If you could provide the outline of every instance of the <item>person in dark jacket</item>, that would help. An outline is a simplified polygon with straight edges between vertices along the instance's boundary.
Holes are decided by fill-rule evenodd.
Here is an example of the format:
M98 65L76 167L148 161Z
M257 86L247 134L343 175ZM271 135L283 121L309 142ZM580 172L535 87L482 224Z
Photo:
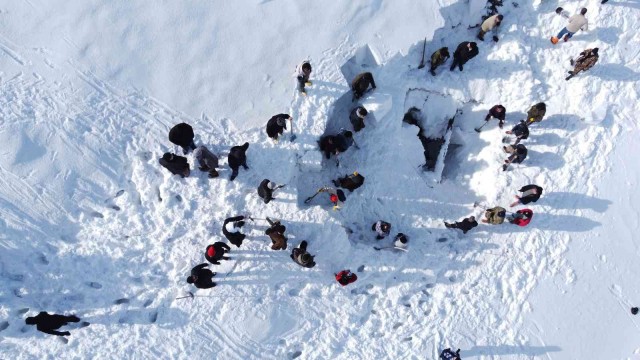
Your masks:
M281 136L286 128L287 130L286 123L287 120L292 120L291 116L287 114L277 114L270 118L266 126L266 131L268 136L272 139L277 142L280 134Z
M172 174L176 175L180 175L182 178L190 176L190 169L187 158L170 153L165 153L159 160L160 165L169 170Z
M230 257L224 256L226 252L228 252L232 249L228 245L222 242L216 242L207 246L205 252L205 256L206 260L213 264L218 265L220 264L219 260L230 260Z
M456 222L452 224L450 223L445 222L444 224L446 228L454 228L459 229L463 231L463 234L465 234L470 230L478 225L477 221L476 221L474 216L469 216L471 217L466 218L461 222Z
M364 120L368 113L368 112L363 106L359 106L351 110L351 112L349 118L355 132L358 132L364 128L365 128L365 125Z
M449 52L447 47L442 47L436 51L431 55L430 68L429 72L434 76L436 75L435 71L437 67L444 64L446 61L450 56Z
M260 184L257 189L258 194L260 198L262 198L265 204L268 204L270 201L274 199L273 194L273 192L282 186L279 187L273 182L268 179L264 179Z
M514 197L518 200L513 203L509 206L513 207L519 204L525 205L532 202L536 202L540 197L543 191L543 188L539 186L534 184L530 184L522 187L518 192L522 192L522 196L517 195Z
M244 220L246 216L239 215L241 216L232 217L225 219L223 225L222 229L223 233L229 242L238 247L240 247L243 241L246 237L246 235L240 232L241 229L245 224ZM231 224L230 229L228 228Z
M169 133L169 139L172 143L182 147L185 155L190 151L195 149L196 147L194 143L194 135L193 128L189 125L185 123L180 123L172 128Z
M219 176L219 174L216 169L219 165L218 161L218 157L212 153L204 146L198 146L194 152L194 156L198 162L200 171L209 172L208 178L215 178Z
M526 159L528 150L523 144L519 144L514 147L510 145L503 146L503 150L510 155L504 162L506 163L503 166L503 171L506 171L510 163L522 163Z
M336 148L339 153L347 151L354 143L353 135L351 131L346 130L342 129L340 133L335 136L334 139L336 146Z
M204 267L208 266L205 262L196 266L191 270L191 275L187 279L187 283L192 284L200 289L206 289L211 288L216 286L216 283L212 282L212 278L217 274Z
M312 68L309 61L305 59L296 69L296 76L298 84L298 90L301 94L306 96L305 86L313 85L310 80L310 75L312 71Z
M377 240L381 240L388 236L390 233L391 228L391 224L387 222L380 220L378 221L372 225L372 231L375 231L377 235L376 238Z
M447 348L442 351L440 355L440 360L461 360L460 354L460 348L459 350L458 348L456 352L454 352L449 348Z
M286 232L286 227L279 222L281 221L274 221L267 217L266 219L270 226L264 233L271 238L272 243L271 250L286 250L287 246L287 239L284 235L285 230Z
M370 72L365 72L356 76L352 81L351 88L353 92L353 97L352 102L362 97L367 90L368 90L370 85L375 90L376 86L373 76Z
M331 135L326 135L328 136L324 136L320 139L319 144L320 149L324 154L326 158L326 159L330 159L331 155L334 154L336 155L340 153L339 152L336 145L335 136Z
M356 189L363 185L364 181L365 181L365 177L360 174L356 171L354 173L338 179L333 181L334 185L344 188L352 192Z
M521 120L519 124L515 125L510 131L506 131L506 134L512 134L516 136L516 139L513 145L514 146L518 144L521 140L526 139L527 139L529 135L529 131L528 126L525 120Z
M36 325L38 331L52 335L63 336L67 336L71 333L68 331L61 332L56 330L63 326L67 325L70 322L77 323L81 319L74 315L67 316L55 314L51 315L46 312L40 312L37 316L33 317L27 317L24 322L29 325Z
M459 70L463 72L463 65L469 60L478 55L479 51L476 43L474 42L461 42L454 53L453 58L453 62L449 70L453 71L457 65Z
M349 270L347 269L348 270L343 270L336 274L335 275L336 280L343 286L349 285L357 280L357 275Z
M250 169L249 168L246 163L247 159L246 156L246 152L249 146L248 141L241 146L235 146L231 148L228 157L228 163L232 171L231 178L230 176L230 181L232 181L236 178L238 174L239 168L241 166L246 170Z
M308 268L313 268L316 264L314 261L314 256L310 255L307 251L307 241L302 241L299 246L293 249L290 256L298 265Z
M506 108L503 106L499 104L494 106L490 109L488 113L485 117L485 121L489 121L491 118L495 118L499 120L499 126L502 130L503 127L506 115Z

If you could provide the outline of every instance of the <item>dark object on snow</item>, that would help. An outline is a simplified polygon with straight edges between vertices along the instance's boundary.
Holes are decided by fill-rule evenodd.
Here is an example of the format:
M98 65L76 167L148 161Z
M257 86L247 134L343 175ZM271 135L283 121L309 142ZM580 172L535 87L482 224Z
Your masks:
M379 240L383 239L389 235L390 233L391 228L391 224L387 222L380 220L378 221L372 225L372 231L375 231L377 234L376 239Z
M544 117L546 113L546 105L543 101L534 105L528 110L527 115L527 125L530 125L535 122L541 122Z
M469 60L478 55L479 51L476 43L474 42L461 42L455 51L453 57L453 62L449 70L453 71L457 65L459 70L463 72L463 65Z
M247 158L246 157L246 152L249 146L248 141L241 146L235 146L231 148L228 157L228 163L232 171L231 178L230 176L230 181L232 181L237 177L239 168L241 166L246 170L250 169L249 168L246 163Z
M567 73L571 74L564 80L569 80L574 76L581 72L589 69L595 65L599 58L598 51L598 47L593 49L587 49L580 53L580 55L577 60L571 60L571 65L574 65L574 70Z
M637 315L639 311L639 308L637 307L633 307L631 308L631 312L633 315Z
M351 86L353 93L353 101L362 97L367 90L368 90L370 85L375 90L376 86L373 76L370 72L365 72L356 76L353 80Z
M529 224L531 220L533 215L533 211L529 209L521 209L523 210L518 210L516 213L511 215L509 219L509 222L516 225L523 227L528 225Z
M37 325L37 330L48 334L60 336L66 336L71 335L69 331L60 332L55 330L71 322L77 323L81 319L74 315L67 316L55 314L51 315L46 312L40 312L37 316L33 317L27 317L24 322L29 325Z
M461 349L457 349L455 353L449 348L447 348L442 351L440 355L440 359L443 360L461 360L461 358L459 354Z
M178 145L182 147L185 154L187 154L191 150L195 149L196 147L193 141L194 139L194 135L193 128L189 125L185 123L181 123L176 125L170 130L169 135L169 140L174 144Z
M525 120L521 120L519 124L515 125L510 131L506 131L507 134L512 134L516 136L516 140L513 145L517 145L520 141L528 138L529 134L529 130L527 124Z
M431 55L430 68L429 72L434 76L436 75L435 71L437 67L443 65L450 56L449 52L447 47L442 47L436 51Z
M274 221L267 217L266 219L270 226L264 233L271 238L272 243L271 250L286 250L287 246L287 239L284 235L285 230L286 232L286 227L279 222L281 221Z
M339 186L348 190L351 192L363 185L365 180L365 176L360 175L357 171L352 174L346 176L333 181L335 186Z
M241 233L240 231L242 227L246 223L243 221L246 217L242 216L238 216L225 219L223 225L222 229L223 233L230 243L240 248L242 241L246 238L246 235ZM231 229L236 231L229 231L226 225L232 222L234 227Z
M266 131L268 136L273 139L277 141L278 140L278 136L283 134L284 130L287 130L286 123L287 120L291 120L291 116L287 114L279 114L273 116L268 122L266 126Z
M348 270L343 270L336 274L335 275L336 280L343 286L345 286L354 282L357 280L357 275L353 273L349 270L347 269Z
M268 179L264 179L260 184L257 189L257 190L259 197L263 199L264 203L267 204L272 200L274 199L273 194L273 193L276 188L276 184L272 182Z
M206 260L213 264L218 265L220 264L219 260L223 259L225 260L229 260L229 257L224 256L226 252L230 251L232 249L228 245L222 242L215 242L214 244L207 246L205 252L205 256Z
M212 153L204 146L198 146L194 152L194 156L198 162L199 166L199 170L209 172L209 178L214 178L219 176L219 175L216 169L219 166L218 157Z
M503 127L506 115L506 108L503 106L499 104L494 106L490 109L488 113L485 117L485 121L489 121L492 117L498 119L499 123L499 127L501 128Z
M364 120L368 113L368 111L362 106L358 106L351 111L349 118L355 132L358 132L364 128L365 126Z
M335 136L334 139L337 151L340 152L344 152L354 144L353 135L351 131L345 130L343 129L340 133Z
M522 204L525 205L532 202L536 202L540 197L543 191L542 187L532 184L531 185L527 185L522 188L518 191L523 193L522 196L515 196L518 200L510 205L513 207L518 204Z
M478 225L477 221L476 221L474 216L471 216L467 218L460 222L456 222L452 224L450 223L444 222L444 224L446 228L454 228L459 229L463 231L463 234L465 234L470 230Z
M312 72L312 68L309 61L305 59L296 69L296 76L298 84L298 90L304 95L306 95L305 85L311 85L309 80L311 72Z
M526 159L528 151L526 147L522 143L515 146L508 145L503 147L503 148L506 153L511 154L505 161L505 165L503 166L503 170L507 170L506 169L510 163L522 163Z
M164 167L168 170L175 175L180 175L182 178L190 176L190 169L187 158L170 153L165 153L159 160L160 165Z
M333 154L337 155L339 152L337 148L335 140L335 136L331 135L328 135L321 138L318 143L321 151L323 152L327 160L331 157L332 153Z
M203 263L196 266L191 270L191 275L187 279L187 283L194 284L197 288L202 289L206 289L211 288L217 286L211 279L217 274L207 269L206 270L207 264Z
M314 256L311 256L307 251L307 241L302 241L299 246L293 249L290 256L298 265L308 268L313 268L316 264L314 261Z

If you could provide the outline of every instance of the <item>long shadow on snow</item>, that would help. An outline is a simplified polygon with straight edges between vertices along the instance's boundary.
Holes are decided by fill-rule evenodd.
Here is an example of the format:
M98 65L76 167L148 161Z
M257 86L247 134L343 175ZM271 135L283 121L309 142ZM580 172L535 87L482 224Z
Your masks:
M494 346L475 346L468 350L461 350L465 357L480 356L488 356L511 355L541 356L551 352L558 352L562 350L559 346L530 346L522 345L524 346L504 345L496 345Z
M557 209L590 209L600 213L604 213L612 203L610 200L602 199L578 193L560 192L550 192L543 195L545 203L552 204L550 205Z

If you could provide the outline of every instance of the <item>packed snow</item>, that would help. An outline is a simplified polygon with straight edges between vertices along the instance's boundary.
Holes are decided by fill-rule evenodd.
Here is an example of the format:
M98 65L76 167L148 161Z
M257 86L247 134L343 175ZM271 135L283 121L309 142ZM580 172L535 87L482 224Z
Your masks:
M486 8L477 0L150 2L141 1L20 1L0 3L0 351L3 358L436 359L444 348L459 349L463 359L640 359L640 317L631 314L630 307L640 306L637 114L640 111L640 5L635 0L505 1L496 44L487 36L483 43L475 39ZM284 251L271 251L264 220L247 221L244 231L248 236L240 248L231 245L230 260L209 267L218 286L209 290L198 290L185 281L192 267L204 262L205 246L225 239L220 231L225 218L241 214L280 219L287 226L288 248ZM220 178L209 179L190 153L191 176L181 179L157 164L164 152L183 152L167 140L173 125L185 122L194 126L196 144L205 145L220 157ZM350 127L349 112L355 107L349 85L353 76L365 70L373 73L377 87L357 102L369 110L365 128L354 135L357 145L329 161L318 151L318 138ZM522 142L530 150L524 163L502 170L504 133L524 117L531 106L543 100L548 105L544 121L530 126L531 136ZM531 208L535 216L527 227L482 224L463 235L442 222L483 216L481 206L501 206L511 210ZM464 65L464 71L449 71L451 61L429 74L429 56L443 45L452 53L461 41L478 41L480 54ZM91 325L66 326L71 336L49 336L24 323L26 317L42 312L76 315ZM412 106L419 109L428 132L444 139L434 171L427 171L417 127L402 122ZM327 193L304 202L332 180L356 171L365 176L364 186L349 193L342 209L332 210ZM555 46L548 41L567 23L554 12L559 5L572 13L588 7L589 30ZM565 82L570 60L587 48L600 48L600 59L593 68ZM248 142L248 167L231 183L227 155L230 148ZM266 120L278 113L290 113L293 123L277 143L265 136ZM310 59L313 69L307 97L295 91L294 69L303 59ZM538 203L509 208L519 188L530 183L545 188ZM295 264L288 255L304 239L317 265L309 270ZM495 119L474 132L494 104L503 104L507 110L505 129L498 129ZM255 189L264 178L286 185L265 205ZM392 223L391 237L378 241L370 226L379 219ZM346 268L356 273L359 280L342 288L333 275ZM374 248L391 246L398 231L409 235L408 251ZM417 69L425 46L426 68Z

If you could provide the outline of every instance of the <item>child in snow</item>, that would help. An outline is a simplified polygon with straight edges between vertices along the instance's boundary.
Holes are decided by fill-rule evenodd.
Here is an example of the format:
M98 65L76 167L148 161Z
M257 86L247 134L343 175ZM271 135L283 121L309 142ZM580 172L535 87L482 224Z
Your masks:
M271 250L286 250L287 246L287 239L284 235L285 230L286 232L286 227L279 222L281 221L274 221L267 217L266 219L270 226L264 233L271 238L272 243Z
M308 268L313 268L316 264L314 261L314 256L310 255L307 251L307 241L302 241L299 246L293 249L290 256L298 265Z
M206 289L211 288L217 286L211 279L217 274L205 268L207 265L205 262L196 266L191 270L191 275L187 279L187 283L192 284L200 289Z
M231 251L230 247L226 244L222 242L215 242L214 244L207 246L205 252L205 256L206 260L215 265L219 265L221 260L230 260L230 257L224 256L226 252Z
M388 236L390 234L391 224L387 222L380 220L378 221L372 225L372 231L375 231L377 234L376 238L377 240L381 240Z
M460 222L456 222L452 224L450 223L444 222L445 227L448 228L452 228L459 229L463 231L463 234L465 234L470 230L478 225L476 221L474 216L471 216L467 218Z
M595 65L599 58L598 51L598 47L593 49L587 49L580 53L580 56L574 61L572 58L570 61L571 65L575 66L573 71L567 71L570 75L564 80L568 80L582 71L586 71Z
M344 188L352 192L356 189L363 185L365 178L356 171L354 173L338 179L337 180L333 180L333 184L340 187Z
M526 159L527 155L527 149L523 144L519 144L514 147L510 145L503 146L503 150L510 155L504 162L506 163L503 166L503 171L506 171L510 163L522 163Z
M259 197L263 199L264 203L267 204L272 200L274 199L273 195L274 191L283 186L282 184L279 188L274 182L273 182L268 179L264 179L260 184L257 190Z
M447 47L442 47L433 53L431 56L430 65L430 69L429 71L433 77L436 75L435 70L441 65L443 65L450 56L449 52Z
M506 209L502 207L498 206L496 206L496 207L488 209L485 212L485 218L481 220L483 223L487 223L495 225L501 224L504 222L506 215Z
M212 153L204 146L198 146L194 152L194 156L199 164L199 170L209 172L208 178L215 178L219 176L219 174L216 169L218 166L218 158Z
M345 286L356 281L358 276L350 271L350 270L346 269L348 270L343 270L336 274L335 275L336 280L343 286Z
M237 176L239 171L239 167L242 166L246 170L250 169L249 168L246 163L247 158L246 157L246 152L249 146L248 141L241 146L235 146L231 148L228 157L228 161L229 167L233 170L229 181L233 181Z
M476 43L474 42L461 42L454 53L453 58L453 62L450 68L450 72L454 70L457 65L459 70L463 72L463 66L469 60L478 55L479 51Z
M568 19L568 25L561 30L556 37L551 37L551 43L556 44L561 37L565 42L569 40L578 30L588 31L588 21L585 16L587 10L586 8L582 8L579 14L576 14L570 17L568 12L561 7L556 8L556 13Z
M181 146L183 149L184 154L186 154L190 151L195 149L196 147L193 141L194 139L194 135L193 128L189 125L185 123L180 123L171 128L169 134L169 139L173 144Z
M408 245L408 238L405 234L401 233L399 233L395 236L394 241L394 247L404 249L406 249Z
M546 111L546 105L543 101L534 105L528 110L527 115L527 125L531 125L535 122L540 122L544 118Z
M353 80L351 86L353 93L353 97L352 101L354 101L361 98L364 94L369 88L370 85L374 89L376 89L376 85L373 77L370 72L365 72L356 76Z
M284 130L287 130L286 123L287 120L291 121L293 120L291 116L287 114L277 114L270 118L266 126L266 132L269 138L270 138L276 142L278 141L278 137L283 134Z
M501 23L503 19L503 15L499 14L495 14L495 15L488 17L482 24L479 32L477 36L478 40L484 41L484 35L488 32L492 30L494 34L492 38L496 43L498 40L497 34L497 30Z
M246 222L244 222L245 216L240 216L232 217L225 219L223 225L222 229L223 233L229 242L233 244L239 248L246 237L246 235L239 232Z
M511 131L506 131L505 133L510 135L512 134L516 136L516 140L513 145L514 146L518 144L521 140L526 139L528 138L529 134L529 130L527 125L525 121L521 119L520 123L513 127Z
M68 331L60 332L56 330L63 326L67 325L70 322L78 323L81 319L74 315L67 316L55 314L51 315L46 312L40 312L37 316L33 317L27 317L24 322L28 325L36 325L38 331L52 335L63 336L69 336L70 332Z
M443 360L461 360L461 358L459 354L460 352L460 348L459 350L458 348L456 352L454 352L449 348L447 348L442 351L440 355L440 359Z
M489 121L492 117L498 119L499 123L499 128L503 128L504 123L506 115L506 108L499 104L494 106L493 106L485 117L485 121Z
M517 195L514 197L518 200L513 203L509 206L513 207L519 204L525 205L531 202L536 202L540 197L542 193L543 188L534 184L524 186L518 191L523 193L521 197Z
M160 165L169 170L172 174L176 175L180 175L182 178L190 176L190 169L187 158L171 153L165 153L159 160Z
M355 132L358 132L364 128L365 126L364 120L368 113L368 112L363 106L359 106L351 110L351 112L349 118Z
M305 59L296 69L296 76L298 84L298 90L302 95L306 96L305 84L307 86L313 85L310 80L310 75L312 71L312 68L309 61Z

